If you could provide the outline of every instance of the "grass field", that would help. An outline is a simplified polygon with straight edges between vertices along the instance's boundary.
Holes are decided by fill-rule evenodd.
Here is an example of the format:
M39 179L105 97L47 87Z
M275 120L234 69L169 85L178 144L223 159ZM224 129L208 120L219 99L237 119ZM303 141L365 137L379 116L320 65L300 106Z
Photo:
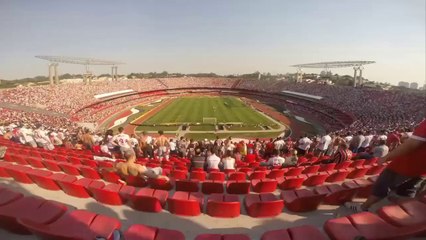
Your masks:
M203 123L203 117L213 117L217 119L217 123L241 123L248 126L253 125L252 130L260 129L254 125L276 126L276 124L258 112L249 107L237 98L233 97L184 97L175 100L155 115L143 123L145 125L160 124L177 123L181 124L186 123L190 124ZM251 128L244 128L247 130Z

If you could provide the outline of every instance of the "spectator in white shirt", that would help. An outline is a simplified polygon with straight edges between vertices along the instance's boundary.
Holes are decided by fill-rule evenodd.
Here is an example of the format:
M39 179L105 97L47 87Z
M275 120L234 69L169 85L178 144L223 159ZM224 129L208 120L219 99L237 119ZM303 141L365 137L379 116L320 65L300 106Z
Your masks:
M365 137L364 135L364 140L361 144L360 149L359 147L358 152L365 152L366 148L370 147L371 142L374 136L373 135L370 131L367 131Z
M207 170L212 169L219 169L219 165L221 160L220 159L217 155L218 155L218 153L217 149L209 149L207 152L208 157L207 158Z
M306 137L301 138L298 143L299 143L298 148L298 152L302 155L303 155L309 150L311 143L312 145L312 140L307 137L307 135L304 136Z
M353 138L352 134L349 132L348 132L344 138L345 142L349 145Z
M170 139L169 144L170 154L173 155L177 155L177 146L176 141L175 141L172 139Z
M332 140L330 136L327 134L323 136L320 141L319 144L318 148L320 152L319 155L320 157L324 155L327 151Z
M281 151L283 148L285 144L284 140L282 138L278 138L274 143L274 149L279 150L277 151Z
M119 127L118 129L119 133L118 135L114 136L113 141L117 143L120 147L120 150L123 156L126 155L128 155L135 154L133 148L131 147L131 143L129 135L126 134L122 131L124 131L123 127Z
M283 165L285 161L285 159L279 155L279 151L276 149L274 149L272 155L272 157L268 159L267 165L271 167L279 167Z
M230 156L232 156L232 152L228 150L228 152L227 150L225 156L222 160L224 170L231 169L235 169L235 159Z
M27 124L23 124L25 125L21 128L20 132L26 144L34 148L38 147L33 137L33 133L32 129L29 128Z

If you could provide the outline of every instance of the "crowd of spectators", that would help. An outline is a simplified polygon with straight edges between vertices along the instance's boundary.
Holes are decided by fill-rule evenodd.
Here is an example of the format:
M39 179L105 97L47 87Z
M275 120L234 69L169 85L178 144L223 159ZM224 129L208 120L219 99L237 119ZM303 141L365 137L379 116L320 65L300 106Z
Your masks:
M392 129L399 127L412 127L424 117L426 99L425 95L420 93L416 94L396 90L386 91L380 89L364 88L355 88L348 86L341 86L310 83L293 83L285 81L272 81L268 85L260 81L254 81L244 80L236 87L246 89L259 90L270 92L280 92L284 90L297 92L324 97L319 101L344 112L354 116L356 121L345 129L351 131L361 130Z
M268 80L266 83L262 81L219 78L204 78L185 77L181 78L137 79L93 82L90 86L79 83L62 84L51 86L46 85L38 86L19 87L1 91L2 102L11 103L26 106L32 106L68 115L69 119L87 122L97 122L125 107L136 104L141 95L134 95L108 101L98 100L93 95L131 89L136 92L153 91L162 91L169 89L185 87L190 88L218 87L227 88L233 88L262 91L277 93L287 90L320 96L324 98L316 102L301 101L297 104L287 104L289 109L296 115L313 115L315 119L322 124L327 132L342 130L342 132L364 130L394 130L398 128L409 128L422 119L426 99L424 95L418 94L410 94L399 91L387 91L365 88L358 88L310 83L292 83L285 81ZM46 123L56 128L58 123L71 124L68 120L55 117L40 117L41 114L18 112L14 113L10 110L1 110L0 116L4 121L11 122L18 121L23 117L30 121L46 118ZM338 116L340 111L354 117L354 123L343 126ZM99 103L90 108L95 103Z

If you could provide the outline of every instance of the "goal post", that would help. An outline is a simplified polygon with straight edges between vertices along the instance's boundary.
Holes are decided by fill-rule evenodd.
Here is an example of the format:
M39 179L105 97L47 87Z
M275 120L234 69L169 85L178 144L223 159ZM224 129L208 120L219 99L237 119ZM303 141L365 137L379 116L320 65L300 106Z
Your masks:
M217 124L217 118L213 117L203 117L203 124L213 124L213 125Z

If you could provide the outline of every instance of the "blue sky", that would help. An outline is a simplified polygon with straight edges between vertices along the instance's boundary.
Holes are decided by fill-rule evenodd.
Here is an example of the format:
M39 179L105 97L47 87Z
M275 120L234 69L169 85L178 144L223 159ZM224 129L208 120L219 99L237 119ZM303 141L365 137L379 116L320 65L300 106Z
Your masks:
M221 74L255 72L288 73L296 70L288 65L303 63L342 60L373 60L378 63L366 67L363 75L371 80L395 83L399 81L415 81L422 85L425 81L425 0L377 0L373 1L361 0L309 0L293 1L271 0L267 1L245 0L217 0L213 1L193 0L153 1L67 0L0 0L0 79L12 79L47 74L47 63L33 57L37 55L57 55L102 58L126 62L118 71L122 73L158 71L181 72L215 72ZM61 73L78 73L83 71L83 66L63 64L59 66ZM108 67L93 67L95 74L111 72ZM352 69L336 69L335 73L352 75Z

